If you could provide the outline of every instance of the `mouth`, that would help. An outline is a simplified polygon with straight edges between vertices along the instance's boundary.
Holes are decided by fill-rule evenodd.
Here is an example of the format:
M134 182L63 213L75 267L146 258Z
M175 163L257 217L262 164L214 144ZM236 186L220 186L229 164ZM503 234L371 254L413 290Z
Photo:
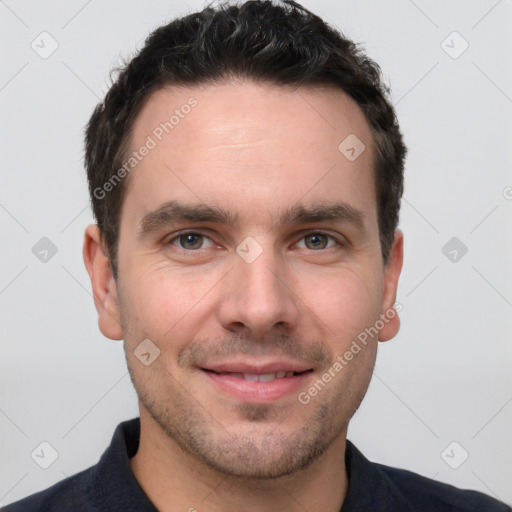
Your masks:
M232 377L236 379L243 379L249 381L256 382L269 382L278 379L288 378L303 374L304 373L313 371L312 369L299 372L282 370L282 371L273 372L261 374L255 373L233 372L216 372L216 371L203 368L204 371L214 373L221 376L228 376Z
M303 388L313 372L312 368L305 369L288 365L288 367L281 365L281 368L273 369L268 367L237 367L230 365L232 367L201 368L203 374L213 386L216 391L246 403L267 403L276 401L297 393Z

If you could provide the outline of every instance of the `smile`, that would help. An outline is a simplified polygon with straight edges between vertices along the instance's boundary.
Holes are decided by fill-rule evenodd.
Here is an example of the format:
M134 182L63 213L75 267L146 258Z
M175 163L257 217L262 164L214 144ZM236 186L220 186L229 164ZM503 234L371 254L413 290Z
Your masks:
M264 372L251 370L241 371L215 371L210 369L202 368L202 373L208 378L210 387L212 384L214 390L244 403L265 403L274 402L292 395L296 395L300 390L304 388L313 371L312 369L300 371L287 370L267 371Z
M262 374L249 373L235 372L220 372L222 373L214 372L220 375L227 375L239 379L243 379L248 381L252 381L267 382L272 381L276 379L281 379L287 377L292 377L300 372L288 371L280 371L278 372Z

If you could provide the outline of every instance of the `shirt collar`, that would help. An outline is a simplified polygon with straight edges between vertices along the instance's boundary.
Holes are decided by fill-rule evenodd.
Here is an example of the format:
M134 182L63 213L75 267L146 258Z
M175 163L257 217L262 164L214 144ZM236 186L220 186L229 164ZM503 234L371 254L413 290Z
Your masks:
M97 465L93 467L93 472L89 494L100 512L110 512L114 510L122 510L128 512L158 512L141 487L132 472L129 459L135 455L139 446L140 434L140 418L135 418L119 424L115 430L111 443L100 459Z
M135 418L119 424L114 432L111 443L93 470L89 494L98 509L105 512L115 510L146 512L158 512L141 487L132 472L129 459L135 455L138 449L140 437L140 418ZM373 512L382 508L386 504L385 510L396 512L413 512L409 504L385 472L380 469L379 465L371 462L347 439L346 445L345 460L349 482L347 494L340 512Z
M378 510L383 510L397 512L414 512L409 503L385 472L381 469L379 464L370 462L348 439L346 442L345 461L349 483L347 494L340 512L374 512Z

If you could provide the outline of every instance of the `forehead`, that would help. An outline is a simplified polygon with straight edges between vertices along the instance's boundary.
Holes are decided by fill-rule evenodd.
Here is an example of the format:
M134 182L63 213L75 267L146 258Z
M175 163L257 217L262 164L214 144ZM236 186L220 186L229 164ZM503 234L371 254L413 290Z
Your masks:
M375 214L374 147L372 136L364 115L354 101L339 89L332 87L285 87L250 80L188 87L166 86L150 96L133 124L127 157L137 152L137 161L130 173L123 209L133 217L140 217L171 199L218 204L237 213L237 217L255 221L261 218L259 212L281 211L296 204L343 200L371 216Z

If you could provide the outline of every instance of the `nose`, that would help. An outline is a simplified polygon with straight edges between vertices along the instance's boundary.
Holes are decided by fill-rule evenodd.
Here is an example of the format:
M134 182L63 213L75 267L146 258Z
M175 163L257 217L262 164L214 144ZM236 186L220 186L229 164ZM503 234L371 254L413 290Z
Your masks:
M296 325L300 316L300 306L296 288L297 282L284 260L274 253L272 249L267 246L255 260L250 262L237 254L234 259L234 266L223 281L219 307L218 311L220 324L226 329L254 340L263 340L274 332L281 330L285 332L291 331Z

